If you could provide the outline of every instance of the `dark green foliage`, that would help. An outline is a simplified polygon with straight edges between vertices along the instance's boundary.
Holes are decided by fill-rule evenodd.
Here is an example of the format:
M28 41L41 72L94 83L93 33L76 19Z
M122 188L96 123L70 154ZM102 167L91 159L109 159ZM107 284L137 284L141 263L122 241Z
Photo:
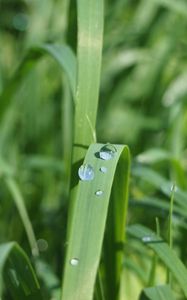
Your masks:
M33 263L45 299L60 299L61 283L67 243L68 214L71 210L70 199L70 189L78 182L77 169L90 144L94 142L124 144L129 146L132 158L128 219L128 225L139 223L155 231L155 217L159 218L161 236L167 247L169 209L173 183L176 187L172 219L173 237L173 250L169 249L169 253L176 253L176 262L187 264L186 232L187 208L187 83L187 0L105 0L103 45L101 79L100 78L103 21L102 16L102 1L71 0L0 0L0 38L1 42L0 61L0 241L3 244L13 240L19 243ZM118 188L122 186L123 171L118 168L113 187L103 250L93 300L125 300L152 299L161 292L160 299L172 300L171 292L175 299L181 300L186 289L185 285L186 275L181 273L184 283L177 276L172 277L170 287L165 286L167 269L170 265L175 266L175 259L169 260L162 258L162 262L146 247L138 240L128 238L125 244L114 245L117 234L122 235L124 228L119 228L121 221L114 200L122 199L123 187L120 192ZM118 256L118 250L120 254L124 251L124 269L119 271L114 258ZM5 275L4 300L13 299L8 292L8 275ZM82 44L77 36L78 26L85 40ZM42 239L48 244L43 251L40 243ZM23 299L15 290L16 299ZM40 258L37 257L37 248L39 244ZM119 276L121 281L121 290L119 291ZM74 164L71 169L72 155ZM150 282L156 287L149 287ZM92 14L95 8L96 15Z

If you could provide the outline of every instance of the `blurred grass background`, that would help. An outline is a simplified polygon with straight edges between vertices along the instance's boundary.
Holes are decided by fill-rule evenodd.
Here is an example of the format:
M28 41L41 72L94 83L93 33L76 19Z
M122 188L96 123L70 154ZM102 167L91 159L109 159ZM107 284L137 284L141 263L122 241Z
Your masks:
M105 24L103 58L100 98L97 123L97 141L102 142L128 144L131 150L133 160L130 195L129 222L139 222L155 228L155 217L159 217L164 232L168 213L169 188L175 181L179 190L186 198L187 180L187 59L187 2L183 0L178 1L170 0L105 0ZM41 261L49 262L54 273L60 278L64 259L64 251L67 215L65 152L66 147L63 143L65 132L63 99L66 95L65 80L58 65L47 55L43 55L34 65L28 65L26 71L16 84L14 93L6 104L0 105L0 230L0 242L16 239L29 253L29 247L21 221L4 180L7 171L13 173L23 195L37 238L46 240L48 244L47 251L41 251ZM8 88L16 70L30 48L43 43L68 43L76 54L76 1L62 0L0 0L0 94ZM186 212L177 211L174 219L176 248L183 261L187 262L185 242L186 236ZM127 262L127 269L133 270L132 264ZM144 281L146 275L142 273L138 276ZM145 173L151 169L152 173Z

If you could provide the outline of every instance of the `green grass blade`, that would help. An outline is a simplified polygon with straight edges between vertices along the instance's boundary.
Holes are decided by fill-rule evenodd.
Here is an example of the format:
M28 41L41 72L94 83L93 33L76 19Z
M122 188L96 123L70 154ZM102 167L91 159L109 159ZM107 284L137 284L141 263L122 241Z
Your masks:
M174 198L175 188L175 184L174 184L171 190L171 193L170 206L168 220L168 243L171 249L173 248L173 226L172 222L173 214ZM171 275L169 270L168 269L167 276L167 283L170 284L171 284Z
M67 83L67 78L64 78L63 83L63 87L64 93L63 91L62 108L62 113L63 111L62 118L62 126L63 130L62 135L63 155L63 159L65 172L64 180L65 186L65 194L68 199L70 191L71 175L72 154L73 148L73 134L74 114L74 109L71 97L70 88Z
M49 291L51 300L53 299L58 300L60 299L61 291L60 279L54 271L51 265L51 262L47 263L47 262L40 258L38 258L35 262L35 267L38 278L40 278L40 279L42 283L42 290L45 289L46 289Z
M162 286L157 286L144 289L141 295L140 300L175 300L174 296L169 286L168 285L164 285Z
M20 248L18 244L14 242L9 243L0 245L0 297L2 296L3 288L3 282L8 289L12 296L12 299L19 300L29 299L30 300L42 300L43 298L40 291L40 287L34 271L28 258L24 251Z
M158 263L158 256L154 253L153 255L151 267L149 277L147 286L153 286L155 285L156 271ZM160 218L156 217L156 233L159 237L160 235L160 226L159 219Z
M78 10L78 75L75 116L75 133L74 142L80 146L75 149L74 158L74 162L83 158L85 154L85 149L81 148L80 145L88 146L93 142L95 142L95 129L97 108L98 104L99 88L101 66L101 62L103 38L103 23L104 15L103 10L104 0L77 0Z
M170 197L171 193L171 189L173 185L174 184L162 176L158 173L151 169L147 167L137 166L135 166L132 171L133 175L137 177L138 177L154 186L156 188L162 191L162 193L169 197ZM175 193L175 203L179 205L184 211L185 212L187 208L187 193L179 188L180 187L177 187Z
M39 252L35 236L32 225L25 206L24 200L18 186L16 182L13 178L9 176L10 177L5 177L5 182L12 196L18 211L23 224L26 232L27 236L31 249L32 253L34 256L38 256L39 254Z
M141 198L137 200L131 200L130 202L130 206L140 207L142 209L147 209L151 211L155 210L156 215L162 216L161 215L161 211L165 211L165 213L168 213L170 208L170 204L164 201L164 199L155 198L149 197L151 198L144 197L146 198ZM176 223L176 225L180 226L186 229L187 229L187 226L185 221L184 220L184 219L187 215L187 212L183 209L178 206L174 205L173 209L175 216L179 222ZM185 217L184 218L180 218L183 217Z
M171 249L172 249L173 245L173 237L172 222L173 213L174 199L175 187L175 183L172 188L171 193L170 206L168 220L168 243Z
M187 6L186 2L181 0L177 1L171 0L152 0L155 2L171 10L176 13L177 13L186 18L187 16Z
M53 57L59 65L65 72L69 81L71 91L75 99L76 83L76 78L77 66L76 59L75 55L69 46L65 45L57 44L43 44L45 45L41 46L41 51L43 48L44 52L45 52L51 55L51 57Z
M144 237L148 237L151 239L150 242L147 242L146 245L155 251L158 256L164 263L173 275L173 276L178 282L186 297L187 297L187 270L183 264L176 255L170 248L168 244L166 243L151 230L141 225L131 225L133 226L129 226L128 231L129 234L141 240L141 242Z
M75 200L74 208L71 212L70 219L70 224L68 240L68 245L63 282L63 289L62 300L69 300L73 299L80 300L91 300L93 296L93 293L97 270L99 264L104 234L111 190L114 178L118 168L123 169L123 174L122 178L128 181L129 163L129 152L126 146L115 145L117 151L113 159L109 160L103 160L98 157L98 153L103 145L101 144L94 144L90 146L84 162L89 164L93 167L95 174L93 181L84 181L80 180L78 185L76 201ZM122 198L123 204L123 209L127 209L127 196L125 191ZM124 234L121 236L121 231L117 231L120 232L116 236L119 243L123 243L124 238ZM78 259L78 265L73 267L70 260L74 258ZM99 170L103 166L107 168L107 172L103 173ZM103 191L102 195L98 197L95 193L99 190ZM120 183L126 186L126 182L122 182ZM121 258L118 258L122 264ZM123 186L121 186L121 190L123 190ZM125 211L122 215L126 215ZM118 209L119 209L121 204L120 203Z
M120 288L122 283L121 280L123 280L122 271L122 266L124 258L123 252L125 237L125 232L127 212L128 185L129 185L128 179L129 173L129 156L126 156L126 170L124 170L124 165L119 163L114 179L111 197L106 228L103 256L104 265L105 273L105 281L107 282L106 299L120 299Z
M49 54L59 65L67 75L67 76L71 89L72 94L75 98L76 82L76 58L71 48L66 45L56 44L58 45L52 44L44 44L30 49L16 71L13 77L9 83L4 89L0 97L1 106L0 115L0 119L4 112L9 105L20 84L24 78L28 73L36 64L43 55Z

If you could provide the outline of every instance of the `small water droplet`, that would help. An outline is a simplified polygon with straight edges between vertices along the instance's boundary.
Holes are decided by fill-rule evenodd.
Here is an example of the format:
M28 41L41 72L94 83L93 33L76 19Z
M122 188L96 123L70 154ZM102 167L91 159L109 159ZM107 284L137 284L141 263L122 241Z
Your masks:
M101 173L102 172L103 173L107 173L107 168L103 166L100 168Z
M88 181L93 180L94 176L94 171L91 165L87 164L84 164L79 168L78 173L78 174L81 180L86 181Z
M151 241L151 237L149 236L144 236L142 239L142 241L146 243L146 242L150 242Z
M96 197L97 196L101 196L103 193L103 191L99 190L95 192Z
M12 24L15 29L21 31L25 31L28 27L29 24L28 15L21 13L17 13L19 14L16 14L13 18Z
M178 188L177 187L175 184L172 184L171 188L171 192L176 192Z
M70 264L73 266L77 266L79 264L79 260L77 258L73 258L70 260Z
M99 152L99 154L100 158L104 160L108 160L112 159L117 151L115 147L111 144L107 144L101 148Z
M43 252L47 250L48 246L48 244L46 240L44 239L38 239L37 241L37 245L40 252Z

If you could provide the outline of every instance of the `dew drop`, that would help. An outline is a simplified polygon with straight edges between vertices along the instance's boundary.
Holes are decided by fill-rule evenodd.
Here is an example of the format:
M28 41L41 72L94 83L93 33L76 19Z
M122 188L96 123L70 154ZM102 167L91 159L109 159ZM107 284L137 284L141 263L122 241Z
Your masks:
M43 252L47 250L48 246L48 242L44 239L38 239L37 241L37 245L40 252Z
M104 160L108 160L112 159L117 151L115 147L111 144L107 144L101 148L99 152L99 157Z
M151 237L149 236L144 236L142 239L142 241L146 243L146 242L150 242L151 241Z
M171 192L176 192L178 189L176 185L174 184L172 184L171 189L170 187Z
M103 166L100 168L101 173L102 172L103 173L107 173L107 168Z
M99 190L95 192L95 195L98 196L102 196L103 192L104 191Z
M27 15L22 13L17 13L19 14L16 14L13 18L12 24L15 29L21 31L25 31L28 27L29 23L28 21L28 17Z
M76 258L72 258L70 261L70 264L73 266L78 266L79 262L80 261Z
M94 176L94 171L92 166L88 164L84 164L79 168L78 173L79 176L82 181L88 181L93 180Z

